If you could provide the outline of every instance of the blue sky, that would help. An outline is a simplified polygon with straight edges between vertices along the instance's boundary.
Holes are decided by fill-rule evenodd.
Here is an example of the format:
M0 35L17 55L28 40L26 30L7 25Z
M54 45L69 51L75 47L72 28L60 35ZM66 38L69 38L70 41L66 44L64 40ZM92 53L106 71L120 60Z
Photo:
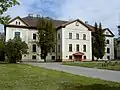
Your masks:
M78 18L83 21L88 21L88 23L94 25L94 22L101 22L104 28L109 27L117 37L117 25L120 24L120 0L19 0L21 5L13 7L8 10L5 14L10 14L12 17L13 18L17 16L21 16L22 17L26 16L30 13L33 13L34 15L38 14L42 16L47 16L51 17L55 19L68 20L73 20Z

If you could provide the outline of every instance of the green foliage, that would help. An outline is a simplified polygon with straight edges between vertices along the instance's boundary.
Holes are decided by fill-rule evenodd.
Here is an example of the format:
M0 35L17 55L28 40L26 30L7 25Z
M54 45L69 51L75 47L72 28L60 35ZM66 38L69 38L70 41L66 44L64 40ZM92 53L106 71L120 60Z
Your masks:
M55 41L54 43L55 39L55 29L53 27L52 21L53 20L49 19L42 17L43 18L39 18L37 27L38 31L38 42L36 42L37 44L41 49L41 58L43 58L46 63L46 58L47 54L51 51L51 49L54 45Z
M16 63L16 62L21 60L22 59L22 55L25 54L27 54L27 50L28 48L27 44L18 37L15 37L12 41L11 39L6 43L5 48L5 52L8 59L10 63Z
M0 61L4 61L5 57L5 51L4 53L5 47L4 39L2 38L0 38Z
M9 15L5 16L3 16L4 12L5 12L11 7L16 6L14 5L19 5L19 2L16 0L0 0L0 24L7 24L8 22L9 19L10 21L10 16Z
M95 56L98 60L99 58L102 59L105 53L105 45L106 47L105 38L104 31L103 31L101 23L99 24L99 28L96 22L95 24L95 28L94 26L95 32L93 34L92 46L94 47L92 47L93 51L93 58Z

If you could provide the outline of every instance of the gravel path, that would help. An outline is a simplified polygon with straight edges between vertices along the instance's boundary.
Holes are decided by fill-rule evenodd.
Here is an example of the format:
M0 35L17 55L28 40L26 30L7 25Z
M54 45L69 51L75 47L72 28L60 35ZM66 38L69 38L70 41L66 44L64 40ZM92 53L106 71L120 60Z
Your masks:
M62 71L70 73L77 75L79 75L95 78L99 78L105 80L117 82L120 82L120 71L105 70L100 69L88 68L82 67L72 66L62 65L59 63L26 63L24 64L28 64L36 66L43 67L48 69L59 70L57 71Z

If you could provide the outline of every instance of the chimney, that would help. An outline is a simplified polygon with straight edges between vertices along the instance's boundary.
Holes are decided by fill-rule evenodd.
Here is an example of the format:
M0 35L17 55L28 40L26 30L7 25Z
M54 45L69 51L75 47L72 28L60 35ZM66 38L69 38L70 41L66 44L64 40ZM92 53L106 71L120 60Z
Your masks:
M33 17L33 14L28 14L28 17Z
M40 18L40 15L38 14L35 16L38 18Z
M85 24L88 24L88 21L85 21Z

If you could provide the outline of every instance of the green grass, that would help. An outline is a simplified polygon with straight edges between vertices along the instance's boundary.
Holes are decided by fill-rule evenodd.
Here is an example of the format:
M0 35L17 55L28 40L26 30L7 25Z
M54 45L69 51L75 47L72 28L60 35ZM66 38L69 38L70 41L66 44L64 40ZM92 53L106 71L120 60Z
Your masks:
M113 66L111 65L106 66L102 66L103 62L65 62L61 63L64 65L77 66L86 67L91 68L95 68L104 69L113 70L120 71L120 64L118 65Z
M86 77L74 75L62 72L54 71L55 70L50 70L42 68L32 66L28 65L20 64L0 64L0 90L120 90L120 83L111 82L107 81L105 81L98 79L94 79Z

